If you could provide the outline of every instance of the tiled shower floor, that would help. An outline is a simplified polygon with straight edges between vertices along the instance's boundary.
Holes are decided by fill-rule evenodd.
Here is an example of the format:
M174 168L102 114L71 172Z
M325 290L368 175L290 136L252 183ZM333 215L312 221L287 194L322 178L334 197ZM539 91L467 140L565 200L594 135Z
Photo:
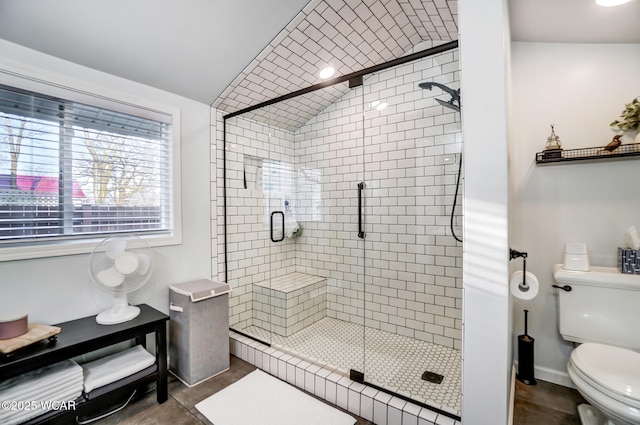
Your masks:
M277 348L348 375L351 368L365 373L365 381L408 397L414 400L459 416L461 408L461 356L458 350L411 338L331 318L325 318L288 337L272 334L261 328L254 326L243 329L244 333L270 343ZM421 378L425 370L445 376L440 384L429 383Z

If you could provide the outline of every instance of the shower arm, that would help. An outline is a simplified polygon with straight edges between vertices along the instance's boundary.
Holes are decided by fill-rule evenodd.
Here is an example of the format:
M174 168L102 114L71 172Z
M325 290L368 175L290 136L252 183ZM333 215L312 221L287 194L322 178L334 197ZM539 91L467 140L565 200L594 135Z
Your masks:
M419 88L431 90L434 86L439 88L443 91L447 93L452 96L452 101L460 101L460 89L453 89L443 84L435 82L427 82L418 84Z
M418 87L425 89L432 90L434 86L440 88L444 92L450 95L451 97L450 101L446 101L439 99L435 99L439 104L445 107L452 109L457 112L460 112L461 103L460 94L460 89L453 89L443 84L434 82L425 82L423 83L419 83ZM457 101L457 105L455 104Z

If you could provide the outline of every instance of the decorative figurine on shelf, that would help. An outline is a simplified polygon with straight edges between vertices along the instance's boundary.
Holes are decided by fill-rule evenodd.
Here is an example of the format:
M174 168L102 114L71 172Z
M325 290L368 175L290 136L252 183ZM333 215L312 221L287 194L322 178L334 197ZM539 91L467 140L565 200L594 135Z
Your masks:
M551 134L552 135L547 138L547 142L545 148L545 150L557 150L562 149L561 147L561 143L558 136L555 133L554 129L554 125L552 123L551 128L552 131Z
M619 119L614 121L609 125L612 127L616 127L621 131L630 133L630 137L634 137L633 133L636 132L635 136L634 143L640 144L640 96L633 99L631 103L625 104L625 109L623 110Z
M554 125L552 123L551 128L551 134L548 138L543 153L543 158L545 159L556 158L560 158L562 155L562 150L561 143L559 137L555 133L554 129Z
M621 139L622 135L615 135L612 140L612 141L607 144L604 148L605 151L611 152L618 148L622 143L620 139Z

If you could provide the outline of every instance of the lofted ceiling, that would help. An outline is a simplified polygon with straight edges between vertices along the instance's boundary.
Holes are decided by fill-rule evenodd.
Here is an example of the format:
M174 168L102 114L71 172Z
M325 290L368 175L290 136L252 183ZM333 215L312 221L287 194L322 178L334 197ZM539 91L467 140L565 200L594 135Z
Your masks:
M55 0L32 0L28 1L0 0L0 38L82 65L178 94L216 107L225 112L231 112L318 83L318 69L330 64L337 70L336 75L343 75L396 58L424 40L451 40L457 38L457 0L186 0L178 2L171 0Z
M430 0L426 1L408 0L312 0L233 82L213 105L226 112L231 112L308 87L322 81L317 74L327 65L335 68L337 76L345 75L398 58L423 41L434 40L450 41L457 39L457 1L447 0Z
M427 46L457 39L457 0L180 0L28 0L0 0L0 38L44 53L208 104L228 113L319 83L318 71L327 64L337 69L336 76L344 75L400 57L418 46ZM586 42L640 42L640 0L615 8L597 8L591 0L508 0L513 41ZM301 111L295 121L305 120L318 107L340 96L342 87L316 94L314 101L302 99L288 110Z

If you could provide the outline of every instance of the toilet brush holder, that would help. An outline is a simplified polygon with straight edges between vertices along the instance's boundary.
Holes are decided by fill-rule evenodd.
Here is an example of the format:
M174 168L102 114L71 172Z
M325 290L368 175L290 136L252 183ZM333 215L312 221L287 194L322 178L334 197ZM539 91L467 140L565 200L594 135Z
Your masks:
M525 315L524 334L518 336L518 372L516 376L517 379L524 384L529 385L536 385L537 383L534 377L534 338L528 335L528 310L524 310Z

